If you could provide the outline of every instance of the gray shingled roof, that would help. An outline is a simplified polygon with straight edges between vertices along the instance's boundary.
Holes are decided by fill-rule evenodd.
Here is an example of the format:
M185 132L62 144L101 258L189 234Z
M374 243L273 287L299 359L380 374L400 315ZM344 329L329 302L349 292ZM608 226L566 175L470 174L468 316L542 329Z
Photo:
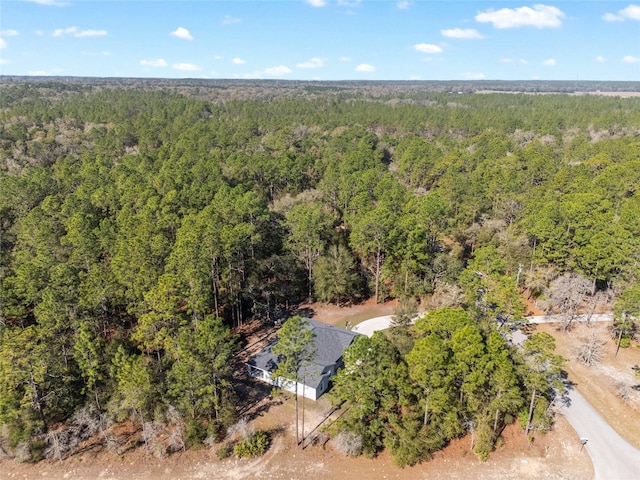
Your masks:
M313 333L316 346L316 355L312 364L308 366L306 372L299 371L299 378L305 378L305 384L309 387L318 388L324 376L330 375L331 371L341 359L344 351L353 341L360 334L355 332L336 327L307 318L302 319L309 324ZM251 366L272 373L277 367L278 358L272 351L272 347L277 343L277 339L246 363Z

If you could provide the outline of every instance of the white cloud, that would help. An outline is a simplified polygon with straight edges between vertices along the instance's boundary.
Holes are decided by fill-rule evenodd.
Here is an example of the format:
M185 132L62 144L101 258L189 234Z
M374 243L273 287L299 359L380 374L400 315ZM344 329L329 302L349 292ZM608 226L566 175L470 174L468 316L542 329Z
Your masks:
M625 63L636 63L640 62L640 58L629 55L626 56L621 60Z
M640 20L640 6L631 4L623 9L619 10L616 14L608 12L603 15L602 19L607 22L621 22L627 19L634 20Z
M631 4L627 7L619 11L618 13L622 16L628 19L635 20L640 20L640 6Z
M283 65L267 68L264 71L265 75L278 76L289 74L293 72L287 67Z
M187 40L193 40L193 36L190 34L189 30L183 27L179 27L174 31L169 34L176 37Z
M7 44L5 40L4 39L0 37L0 49L6 48L7 46Z
M531 7L522 7L513 9L505 8L496 11L492 9L486 11L478 14L475 18L479 23L492 23L495 28L501 29L516 28L526 26L530 26L538 28L557 27L561 26L561 20L565 15L561 10L556 7L538 4Z
M321 68L325 66L325 59L320 58L316 57L314 57L309 60L305 62L297 64L297 67L302 68L306 68L310 69Z
M0 65L10 64L9 63L9 61L2 58L0 58Z
M305 0L307 4L311 5L313 7L323 7L327 5L327 2L324 0Z
M411 6L411 2L404 0L400 0L402 1L398 1L396 5L398 9L407 9Z
M16 30L2 30L4 31L0 31L0 37L12 37L20 35L18 34L20 33Z
M369 64L359 64L355 69L355 71L360 72L373 72L375 71L375 67Z
M74 34L78 31L77 27L69 27L65 29L55 29L53 33L54 38L55 37L59 37L65 35L69 35Z
M71 3L67 2L65 2L54 0L24 0L26 1L39 4L41 5L50 6L59 6L57 7L67 6Z
M242 59L237 57L235 58L233 58L232 62L237 65L240 65L245 63L246 62Z
M225 15L225 16L221 22L221 24L226 25L236 24L241 22L241 19L239 18L233 17L229 15Z
M87 37L102 36L106 36L108 34L106 30L94 30L90 29L86 30L80 30L75 26L73 27L69 27L62 29L55 29L52 35L55 37L59 37L63 36L68 35L78 38Z
M605 13L602 17L604 21L609 22L619 22L624 21L624 17L611 13Z
M431 44L421 43L419 44L413 45L413 49L419 52L432 54L433 53L440 53L443 51L441 47L437 45Z
M198 71L202 69L197 65L189 63L178 63L172 65L172 68L177 70L186 71Z
M214 58L214 60L218 61L224 58L220 55L216 55L212 58Z
M161 59L148 60L144 59L140 61L140 65L154 67L164 67L168 66L167 62L164 59L160 58Z
M106 30L84 30L74 34L74 36L79 38L84 37L104 36L108 35Z
M347 62L351 61L351 58L347 56L341 56L340 59L342 62Z
M605 62L606 60L606 58L600 55L599 55L595 57L595 60L598 62Z
M547 66L555 66L557 62L556 61L555 59L551 58L544 60L542 63Z
M455 28L453 29L447 29L441 30L441 34L446 37L450 38L463 39L482 39L485 37L476 30L474 29L465 29Z

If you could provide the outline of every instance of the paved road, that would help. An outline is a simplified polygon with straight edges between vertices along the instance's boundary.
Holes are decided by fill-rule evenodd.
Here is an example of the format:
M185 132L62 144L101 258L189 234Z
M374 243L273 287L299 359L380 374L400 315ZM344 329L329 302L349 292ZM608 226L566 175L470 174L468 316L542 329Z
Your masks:
M595 410L577 390L571 389L569 393L570 406L563 406L560 410L580 437L587 440L585 447L591 458L595 473L594 480L640 480L640 451L634 447L619 435L613 429Z
M618 434L594 409L577 390L573 389L569 393L569 404L561 408L561 412L567 419L579 436L588 439L585 447L591 457L595 473L595 480L640 480L640 451L631 445ZM369 319L355 326L352 330L371 337L375 331L390 328L392 315ZM597 314L589 316L577 316L573 321L589 321L600 322L609 321L613 319L611 314ZM551 323L561 321L560 316L537 316L528 318L530 323Z
M392 317L392 315L387 315L366 320L353 327L353 331L366 335L371 337L375 331L382 330L390 328ZM592 315L579 315L573 318L572 322L583 322L587 321L596 322L604 322L613 320L613 314L594 314ZM527 317L528 323L554 323L563 321L564 317L559 315L550 315L546 316L537 316Z

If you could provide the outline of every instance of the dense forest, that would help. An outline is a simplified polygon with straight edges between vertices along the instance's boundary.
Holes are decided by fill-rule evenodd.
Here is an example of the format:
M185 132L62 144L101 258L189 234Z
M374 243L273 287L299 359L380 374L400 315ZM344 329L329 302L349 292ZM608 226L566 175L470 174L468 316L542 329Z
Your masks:
M517 350L504 339L525 316L527 296L550 312L565 313L568 327L577 310L604 300L616 306L615 335L628 343L640 314L640 98L471 92L468 86L401 84L278 83L111 81L23 81L4 79L0 87L0 434L5 448L61 458L76 438L96 434L113 443L111 425L130 419L150 431L158 425L180 425L179 449L220 435L236 419L242 399L236 390L230 361L239 344L236 329L251 318L270 323L288 317L300 303L315 300L343 305L371 298L381 302L396 297L404 307L391 334L360 339L345 355L345 368L335 380L334 396L357 401L341 422L341 435L352 436L353 453L373 454L387 447L401 465L419 462L453 438L472 431L479 457L486 459L505 425L519 419L528 434L550 428L553 399L559 394L560 359L553 355L553 339L536 334ZM412 328L406 320L419 304L431 311Z

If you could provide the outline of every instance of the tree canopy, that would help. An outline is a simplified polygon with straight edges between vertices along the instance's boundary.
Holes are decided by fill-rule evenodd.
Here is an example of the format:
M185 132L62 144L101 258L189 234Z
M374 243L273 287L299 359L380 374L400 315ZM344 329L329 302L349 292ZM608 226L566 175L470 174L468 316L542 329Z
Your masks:
M118 420L128 416L144 424L177 411L194 440L225 427L232 420L237 402L229 358L237 343L232 331L251 318L273 323L302 301L318 300L342 305L373 297L377 301L393 298L429 299L433 305L452 307L421 320L401 350L380 336L357 342L354 352L369 348L378 354L370 377L354 391L364 400L345 425L363 435L363 449L370 454L386 446L407 463L414 463L462 432L474 432L478 454L488 453L503 425L520 412L523 395L534 404L528 425L543 428L538 412L550 398L549 389L511 366L536 360L534 353L520 360L500 341L499 327L516 323L524 316L523 291L566 313L602 291L625 292L616 302L616 331L620 340L636 333L640 243L639 151L640 98L476 93L470 84L435 83L361 84L103 80L30 82L7 79L0 84L0 418L12 446L43 434L87 405ZM344 364L357 376L359 353L347 354ZM576 287L570 299L557 297L568 280ZM347 372L342 374L335 391L349 389ZM535 83L521 87L532 92L543 86ZM369 408L383 413L374 419Z

